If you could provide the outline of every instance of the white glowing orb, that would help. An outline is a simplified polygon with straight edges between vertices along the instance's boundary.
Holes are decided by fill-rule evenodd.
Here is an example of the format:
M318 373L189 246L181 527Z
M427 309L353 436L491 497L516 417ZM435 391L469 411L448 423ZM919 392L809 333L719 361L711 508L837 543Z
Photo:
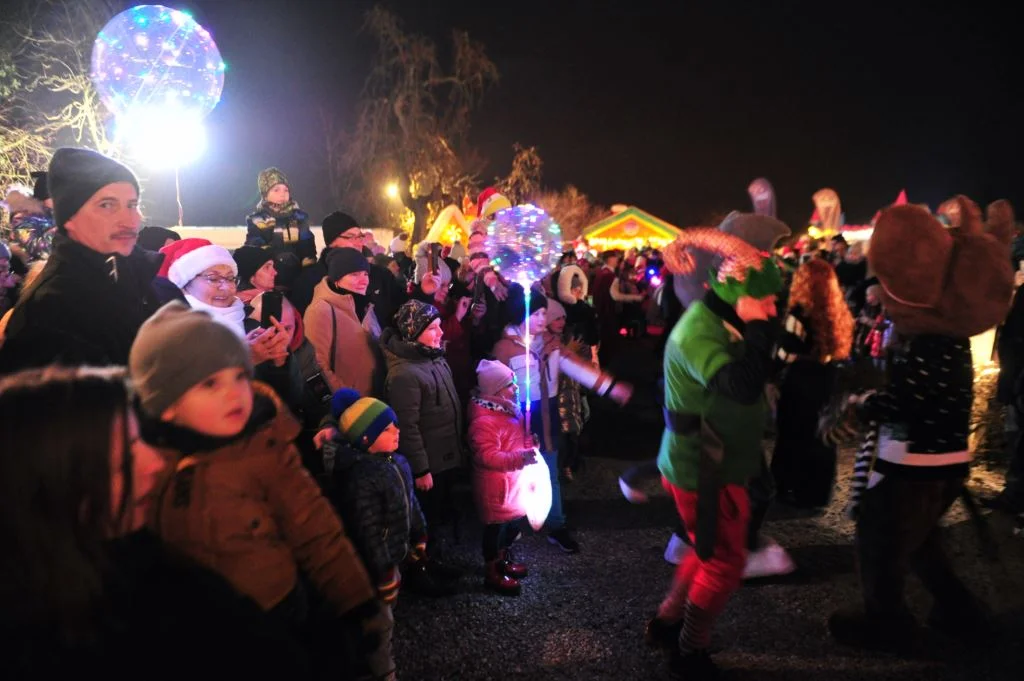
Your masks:
M206 149L206 132L198 116L193 113L183 112L173 107L166 106L158 108L144 108L134 109L118 120L117 135L119 143L148 166L156 168L175 168L184 166L198 159Z

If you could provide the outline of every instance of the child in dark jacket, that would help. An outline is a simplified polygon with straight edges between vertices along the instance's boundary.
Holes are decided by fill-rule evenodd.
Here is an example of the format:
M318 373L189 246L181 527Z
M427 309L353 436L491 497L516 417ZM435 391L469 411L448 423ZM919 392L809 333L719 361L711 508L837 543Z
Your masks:
M361 397L358 392L345 388L336 392L332 399L332 413L338 421L338 446L333 471L333 502L343 519L387 611L397 600L400 583L399 566L410 553L423 556L426 545L426 524L415 494L409 462L397 451L399 435L395 413L387 404L370 397ZM395 667L391 651L389 629L372 665L376 679L394 678Z
M316 250L314 238L308 223L308 216L291 197L289 182L283 172L272 167L261 171L258 177L258 186L261 197L254 213L246 217L247 233L245 245L268 248L277 256L283 253L293 253L304 266L315 264Z
M397 452L400 433L394 411L385 403L370 397L361 397L358 392L344 387L332 397L332 413L338 421L337 451L333 472L335 504L341 514L382 600L392 604L397 598L399 582L398 567L410 553L422 553L426 540L426 522L414 491L411 469L406 458Z

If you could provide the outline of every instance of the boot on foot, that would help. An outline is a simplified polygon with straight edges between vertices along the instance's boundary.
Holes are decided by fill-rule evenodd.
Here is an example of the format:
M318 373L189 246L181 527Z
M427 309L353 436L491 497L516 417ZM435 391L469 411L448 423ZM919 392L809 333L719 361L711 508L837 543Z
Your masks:
M521 592L521 583L516 579L507 575L503 570L501 561L497 560L487 561L484 582L485 587L501 595L514 596L519 596Z
M407 565L403 570L402 585L403 589L419 595L433 598L453 596L457 591L453 584L442 581L434 577L428 569L427 561L419 560Z
M720 678L719 670L711 658L708 650L697 650L685 653L680 651L677 644L674 650L670 663L670 678L674 681L714 681Z
M528 568L524 563L515 562L510 549L506 548L499 551L498 560L504 574L517 579L522 579L528 576Z
M648 621L645 628L644 636L645 642L649 647L669 651L677 649L679 644L679 638L683 625L683 620L673 623L655 616Z
M828 620L828 629L835 640L842 644L859 648L904 654L912 652L918 646L920 631L918 626L909 612L905 617L891 618L870 617L860 609L845 609L833 613Z

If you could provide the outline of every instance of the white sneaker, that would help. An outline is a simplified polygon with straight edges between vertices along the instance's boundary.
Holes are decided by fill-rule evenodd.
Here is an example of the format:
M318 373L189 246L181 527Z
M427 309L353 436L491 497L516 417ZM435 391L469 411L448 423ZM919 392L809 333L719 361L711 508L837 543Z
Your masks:
M674 532L670 537L665 549L664 558L668 563L675 565L679 565L685 557L693 548L677 535Z
M637 504L642 503L646 503L648 500L648 496L643 492L637 489L631 487L626 483L624 479L620 477L619 480L620 489L625 498L631 503Z
M742 579L751 579L772 576L778 576L790 574L796 569L796 565L786 550L773 540L769 540L762 548L756 551L749 552Z

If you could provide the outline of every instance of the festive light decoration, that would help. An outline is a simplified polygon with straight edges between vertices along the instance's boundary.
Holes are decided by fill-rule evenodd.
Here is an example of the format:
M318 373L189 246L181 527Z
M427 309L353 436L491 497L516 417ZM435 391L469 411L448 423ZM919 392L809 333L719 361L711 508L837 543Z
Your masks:
M556 266L562 250L562 235L560 226L543 210L530 204L523 204L499 211L488 225L485 243L486 252L491 256L491 265L508 279L520 283L527 292L531 284Z
M157 108L139 107L117 119L117 138L130 147L135 155L152 167L177 168L188 164L199 158L206 146L206 134L201 122L195 114L182 114Z
M91 64L91 78L104 104L119 118L139 109L161 109L191 115L199 119L210 113L219 101L223 90L225 65L210 33L186 13L159 5L139 5L119 13L109 21L99 33L94 43Z

